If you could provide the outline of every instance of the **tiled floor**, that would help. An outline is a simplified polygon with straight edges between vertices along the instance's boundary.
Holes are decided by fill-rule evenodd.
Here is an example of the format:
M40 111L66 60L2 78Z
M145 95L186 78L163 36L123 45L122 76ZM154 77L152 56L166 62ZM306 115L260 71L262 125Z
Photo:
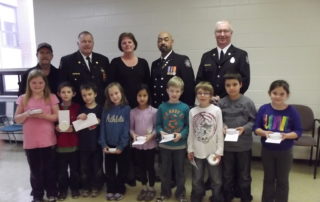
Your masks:
M0 202L26 202L31 201L30 193L29 170L25 155L21 145L14 145L4 144L0 152ZM318 173L318 179L313 180L312 173L312 167L310 167L304 163L296 163L295 161L290 178L290 193L289 202L320 202L320 170ZM254 198L253 202L259 202L261 197L263 174L261 163L260 161L253 161L252 170L252 175L253 179L252 186L252 193ZM127 202L131 202L136 201L136 196L140 190L141 187L139 185L135 187L128 187L126 195L122 201ZM70 202L74 201L83 202L89 202L105 201L103 192L96 198L85 198L73 199L69 198L64 202ZM191 187L191 181L190 176L188 173L186 185L188 196L190 195ZM159 190L159 183L156 184L156 189ZM187 170L190 170L190 165L187 165ZM234 200L234 202L238 202L241 200ZM207 192L207 196L209 196L210 192ZM208 197L203 201L208 201ZM167 200L171 202L175 200Z

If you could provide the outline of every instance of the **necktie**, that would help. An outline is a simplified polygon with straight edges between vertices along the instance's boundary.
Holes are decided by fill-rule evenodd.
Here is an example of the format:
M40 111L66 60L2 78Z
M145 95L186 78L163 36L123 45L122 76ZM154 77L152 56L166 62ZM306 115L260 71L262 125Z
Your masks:
M86 59L88 62L88 66L89 72L92 68L92 64L90 60L90 57L88 56L87 55Z
M223 50L221 50L220 55L220 56L219 60L220 66L223 61L224 59L224 54Z
M160 67L163 68L165 63L165 59L163 58L161 58L159 64Z

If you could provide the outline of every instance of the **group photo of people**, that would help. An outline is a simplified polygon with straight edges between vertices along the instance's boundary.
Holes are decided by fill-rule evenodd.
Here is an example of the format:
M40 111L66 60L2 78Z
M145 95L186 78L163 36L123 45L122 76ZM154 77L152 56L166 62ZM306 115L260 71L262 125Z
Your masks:
M238 198L242 202L253 201L251 169L253 135L261 137L261 161L264 173L262 195L257 201L268 202L289 202L289 175L293 160L292 148L294 143L302 134L301 120L296 109L287 103L290 93L289 83L282 79L274 79L265 90L270 100L258 108L251 98L245 94L251 84L249 55L246 51L232 44L233 28L229 20L216 21L213 34L216 41L216 47L202 54L198 70L195 73L190 57L174 52L174 37L170 32L160 31L155 39L161 56L151 62L135 54L139 44L132 32L120 32L117 45L122 54L112 59L93 51L95 42L93 34L89 31L81 31L77 37L78 50L61 58L58 68L52 65L54 44L43 42L37 45L38 64L25 72L19 84L19 96L16 102L17 106L14 117L15 122L23 125L23 145L30 170L30 179L32 202L53 201L63 201L69 198L88 201L103 194L106 201L131 201L126 199L127 190L138 185L140 189L136 196L136 201L163 201L198 202L205 201L206 196L212 202L230 202ZM191 172L191 193L186 192L186 175ZM80 121L92 124L79 130L72 123ZM277 134L281 140L276 144L265 141ZM191 170L187 170L186 164L191 164ZM155 183L160 183L159 189L155 188Z

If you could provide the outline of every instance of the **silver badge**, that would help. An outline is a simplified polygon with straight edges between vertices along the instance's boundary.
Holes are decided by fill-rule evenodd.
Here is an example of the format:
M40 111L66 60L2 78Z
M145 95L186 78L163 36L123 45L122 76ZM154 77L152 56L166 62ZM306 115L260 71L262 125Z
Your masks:
M230 63L234 63L235 62L235 58L233 56L230 60Z
M186 59L185 62L185 66L187 67L191 67L191 63L189 59Z

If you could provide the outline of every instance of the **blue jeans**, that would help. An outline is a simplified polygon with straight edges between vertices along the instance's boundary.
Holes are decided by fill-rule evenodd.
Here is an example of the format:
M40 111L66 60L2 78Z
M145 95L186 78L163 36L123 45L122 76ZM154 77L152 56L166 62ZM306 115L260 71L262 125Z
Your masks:
M224 155L222 159L223 165L223 180L224 184L223 186L225 201L231 201L234 196L234 187L239 187L241 201L251 201L251 180L252 182L250 171L251 173L251 150L247 151L239 152L232 152L224 151Z
M265 148L262 148L262 154L261 152L263 166L264 170L264 180L263 185L262 202L288 202L289 184L289 173L291 168L293 156L292 155L292 149L280 151L269 150Z
M216 202L223 202L222 185L222 167L220 162L217 166L212 166L208 163L207 159L202 159L194 158L195 161L197 165L198 169L196 167L192 166L192 187L191 198L191 202L200 202L205 194L204 177L205 169L207 169L209 177L211 181L211 188L213 196L213 201Z
M169 197L171 196L172 166L173 166L175 172L175 176L177 188L176 191L175 196L178 197L185 194L185 183L184 164L186 156L186 149L175 150L171 150L162 148L160 148L161 164L161 195L164 196Z

